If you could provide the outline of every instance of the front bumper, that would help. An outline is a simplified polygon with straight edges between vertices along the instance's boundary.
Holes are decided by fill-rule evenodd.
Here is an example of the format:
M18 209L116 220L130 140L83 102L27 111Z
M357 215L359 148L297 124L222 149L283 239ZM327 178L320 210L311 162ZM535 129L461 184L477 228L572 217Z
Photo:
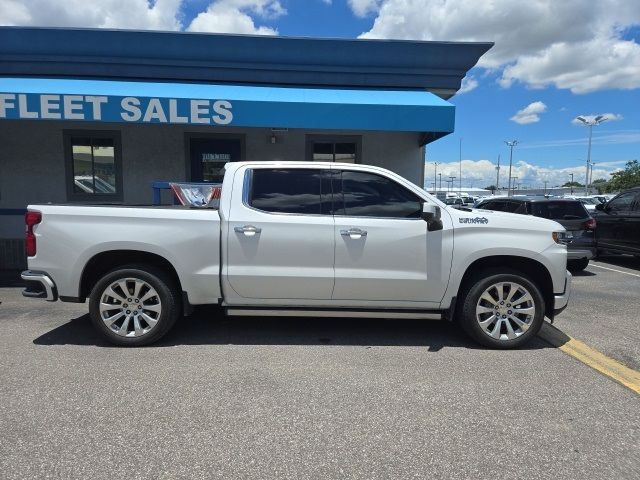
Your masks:
M21 278L26 282L26 288L22 291L22 295L29 298L43 298L49 301L56 301L58 297L57 289L55 284L51 278L46 272L26 270L21 273Z
M554 316L560 313L567 307L571 290L572 276L570 272L566 270L564 291L558 294L554 294L554 306L553 310Z

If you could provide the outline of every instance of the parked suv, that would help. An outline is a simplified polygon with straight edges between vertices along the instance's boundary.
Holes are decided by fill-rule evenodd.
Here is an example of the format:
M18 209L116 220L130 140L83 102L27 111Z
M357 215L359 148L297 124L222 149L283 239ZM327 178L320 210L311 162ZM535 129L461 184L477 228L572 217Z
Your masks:
M596 206L595 217L598 223L598 227L596 235L596 244L598 251L605 250L612 251L616 253L628 253L640 257L640 186L621 193L605 204Z
M567 268L573 272L584 270L588 266L589 260L596 255L596 247L594 239L594 231L597 223L589 214L580 200L538 197L510 197L506 198L486 199L477 204L476 208L489 210L509 212L518 214L531 215L553 220L561 224L573 237L568 246L568 261Z

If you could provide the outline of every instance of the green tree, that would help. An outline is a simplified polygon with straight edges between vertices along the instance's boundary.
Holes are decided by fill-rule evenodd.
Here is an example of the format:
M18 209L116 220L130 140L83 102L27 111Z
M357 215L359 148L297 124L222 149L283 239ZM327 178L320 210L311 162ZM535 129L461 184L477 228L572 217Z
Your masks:
M595 187L597 190L599 195L607 191L606 190L608 182L605 178L600 178L592 181L592 187Z
M561 186L563 187L584 187L584 185L576 181L572 181L574 182L566 182L566 183Z
M611 174L611 180L606 184L606 192L614 192L623 190L638 186L640 186L640 164L637 160L633 160L626 163L625 169L615 172Z

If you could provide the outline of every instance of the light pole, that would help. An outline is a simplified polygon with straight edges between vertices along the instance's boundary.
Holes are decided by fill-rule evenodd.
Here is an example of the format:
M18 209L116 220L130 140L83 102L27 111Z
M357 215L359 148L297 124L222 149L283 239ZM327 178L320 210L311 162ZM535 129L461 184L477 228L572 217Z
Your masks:
M451 191L455 190L454 189L454 179L457 177L453 176L449 176L449 177L451 181Z
M513 140L511 141L506 141L504 142L510 149L509 174L508 195L509 196L511 196L511 180L512 166L513 148L518 144L518 140Z
M516 184L516 180L519 178L516 176L511 177L512 181L511 184L513 186L512 190L514 195L515 192L514 192L517 187ZM511 196L510 194L509 196Z
M437 193L435 190L435 185L437 174L437 166L441 163L437 162L434 162L434 193L437 197Z
M462 176L461 174L462 170L461 166L462 158L462 142L463 138L461 137L460 136L459 145L459 195L461 195L461 182Z
M588 196L589 192L588 188L589 182L589 172L591 160L592 131L593 127L598 125L609 119L603 115L598 115L594 117L586 116L579 116L574 119L580 122L584 125L589 127L588 152L587 158L585 191Z
M572 173L568 174L571 176L571 181L570 186L571 190L570 191L571 195L573 195L573 190L574 174Z
M496 183L495 188L496 186L496 193L499 189L499 181L500 163L500 154L498 154L496 170Z
M440 173L438 174L439 178L439 189L442 190L442 173Z
M547 185L548 181L546 179L544 182L544 194L546 197L547 189Z

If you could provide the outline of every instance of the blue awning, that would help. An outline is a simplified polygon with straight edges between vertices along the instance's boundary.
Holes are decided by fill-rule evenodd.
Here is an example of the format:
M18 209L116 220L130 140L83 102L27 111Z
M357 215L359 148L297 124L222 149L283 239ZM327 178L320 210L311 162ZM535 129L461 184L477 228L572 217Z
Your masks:
M306 88L209 84L30 78L0 78L0 119L57 120L128 123L152 123L207 125L226 127L273 127L281 128L413 132L423 132L425 140L438 138L453 131L455 108L452 104L427 91Z

